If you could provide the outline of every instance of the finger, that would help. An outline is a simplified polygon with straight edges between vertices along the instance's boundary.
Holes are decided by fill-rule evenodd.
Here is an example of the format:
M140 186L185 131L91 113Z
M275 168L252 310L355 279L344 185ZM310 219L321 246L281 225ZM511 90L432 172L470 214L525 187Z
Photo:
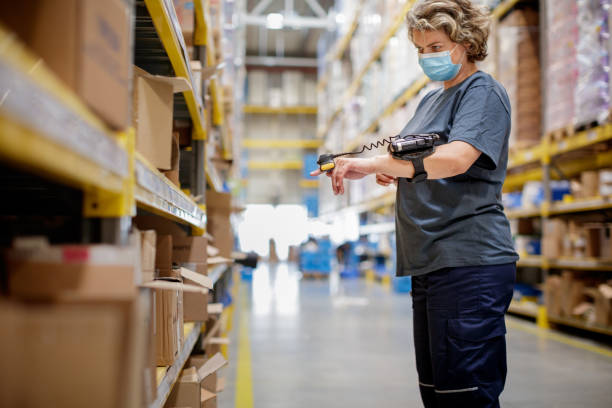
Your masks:
M341 187L343 176L343 168L342 166L338 166L334 169L332 178L334 186L334 190L336 194L341 194Z
M390 184L380 181L382 180L378 180L376 181L377 183L378 184L385 187L389 185Z
M383 173L382 175L392 180L398 179L396 178L398 177L388 175Z
M316 170L311 172L310 175L310 176L315 177L323 173L320 171L322 170L318 169Z
M394 180L385 175L381 174L377 174L376 176L376 180L388 184Z

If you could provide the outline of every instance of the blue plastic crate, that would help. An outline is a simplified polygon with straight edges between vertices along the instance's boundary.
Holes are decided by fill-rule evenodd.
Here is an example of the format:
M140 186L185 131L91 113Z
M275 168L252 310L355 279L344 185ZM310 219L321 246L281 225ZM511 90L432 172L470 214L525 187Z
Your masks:
M393 280L393 287L396 292L401 293L407 293L411 292L412 286L411 281L411 277L409 276L404 276L400 277L395 277Z

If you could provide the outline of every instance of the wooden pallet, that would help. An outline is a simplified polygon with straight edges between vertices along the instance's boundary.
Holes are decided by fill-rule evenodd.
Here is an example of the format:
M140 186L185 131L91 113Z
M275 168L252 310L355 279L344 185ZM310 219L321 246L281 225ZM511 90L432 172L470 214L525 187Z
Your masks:
M569 125L557 130L549 132L546 135L547 140L554 141L561 141L570 137L574 135L575 133L576 127L573 125Z
M317 280L322 279L326 279L330 276L329 275L328 273L316 272L303 272L302 274L304 279L313 279Z

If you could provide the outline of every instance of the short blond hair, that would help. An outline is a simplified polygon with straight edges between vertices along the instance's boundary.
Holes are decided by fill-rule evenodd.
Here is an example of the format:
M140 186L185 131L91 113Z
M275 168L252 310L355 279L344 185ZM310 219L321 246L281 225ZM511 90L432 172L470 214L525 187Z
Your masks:
M470 0L419 0L407 15L407 22L410 39L414 42L413 31L428 31L443 30L454 43L468 43L467 55L469 62L481 61L485 59L488 53L487 48L487 42L490 31L490 19L489 12L486 8L474 5Z

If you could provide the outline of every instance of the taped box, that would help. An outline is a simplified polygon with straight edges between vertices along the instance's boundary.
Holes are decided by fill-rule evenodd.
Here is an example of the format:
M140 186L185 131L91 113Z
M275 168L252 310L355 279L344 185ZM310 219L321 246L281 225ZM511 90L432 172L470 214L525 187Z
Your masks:
M130 246L94 245L49 245L45 239L22 239L15 241L13 249L7 251L6 255L9 293L22 299L76 301L81 299L90 300L110 300L133 299L137 292L137 283L141 281L135 267L138 258L137 249Z
M228 363L226 361L221 354L217 354L205 361L199 366L191 366L185 369L179 380L173 389L166 403L166 407L198 407L202 406L211 407L216 407L216 394L213 393L203 388L202 383L204 381Z

